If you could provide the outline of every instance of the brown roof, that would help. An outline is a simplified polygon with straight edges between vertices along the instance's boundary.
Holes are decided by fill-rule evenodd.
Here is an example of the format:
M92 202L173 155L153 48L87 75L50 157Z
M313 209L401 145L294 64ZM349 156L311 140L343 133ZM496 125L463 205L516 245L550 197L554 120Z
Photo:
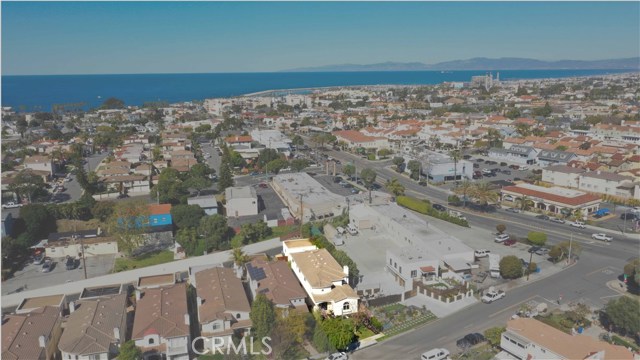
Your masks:
M346 277L342 268L326 249L318 249L299 253L294 253L290 255L301 271L306 279L313 288L319 288L330 287L333 282L341 281Z
M516 318L518 319L509 320L507 326L508 331L530 341L559 355L566 359L584 359L594 353L604 351L604 360L614 360L634 359L633 353L622 346L613 345L602 341L597 340L587 335L570 335L534 319L526 318Z
M185 322L185 315L188 315L186 288L185 283L179 283L168 287L163 287L151 289L146 289L141 299L137 301L136 310L132 334L131 338L135 340L144 338L144 336L151 334L157 334L163 338L167 338L189 336L190 327Z
M521 187L517 186L506 186L501 190L506 191L517 193L528 196L533 196L550 201L568 205L579 205L587 203L592 201L599 200L601 197L597 195L585 193L581 195L574 197L568 197L535 190Z
M246 265L255 269L262 269L264 276L260 276L255 279L258 284L256 291L262 293L276 305L291 305L291 300L306 298L306 293L291 270L288 263L284 261L279 261L269 262L262 258L256 258ZM253 279L251 270L248 275Z
M47 156L34 155L25 159L24 162L26 164L47 163L51 162L51 159Z
M228 268L215 267L195 273L197 291L197 295L202 299L202 304L199 309L200 323L207 323L219 319L225 319L234 313L240 311L249 313L251 309L241 281L236 275L235 270Z
M338 131L333 132L333 135L343 138L351 142L358 143L364 142L368 142L383 138L379 137L375 137L369 136L363 134L358 131L352 130L344 130Z
M18 308L17 311L22 310L33 309L42 307L47 306L51 306L60 307L65 297L62 293L57 295L43 296L39 297L25 298Z
M248 142L252 142L253 140L251 136L230 136L226 138L225 137L225 142L230 143L237 143Z
M44 358L43 352L46 350L39 346L39 337L44 335L46 339L52 338L52 333L58 323L60 312L59 308L47 306L25 314L13 315L8 315L3 318L1 330L2 334L2 351L1 355L2 359L21 359L28 360Z
M175 283L175 274L163 274L161 275L154 275L150 276L140 277L138 281L138 287L140 288L157 286L162 285L171 285Z
M75 311L71 313L66 323L65 330L60 338L59 349L64 352L72 354L82 355L108 352L112 343L116 342L114 335L114 328L120 329L120 339L124 342L126 335L126 309L127 293L122 293L113 296L100 298L93 300L81 300L77 302Z

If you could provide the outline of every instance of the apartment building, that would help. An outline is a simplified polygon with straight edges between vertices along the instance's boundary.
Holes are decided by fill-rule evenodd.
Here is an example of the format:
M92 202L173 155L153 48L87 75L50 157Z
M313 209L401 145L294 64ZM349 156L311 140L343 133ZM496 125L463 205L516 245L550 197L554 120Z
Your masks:
M250 262L246 264L247 274L251 291L251 295L253 299L259 294L264 294L276 307L281 309L286 313L294 309L299 311L308 312L306 302L307 294L300 284L286 261L268 261L264 258L260 257L256 257Z
M28 312L17 314L12 314L3 316L1 329L2 335L2 349L1 356L3 360L52 360L60 358L57 346L62 332L61 323L61 316L60 309L54 306L45 306L32 309Z

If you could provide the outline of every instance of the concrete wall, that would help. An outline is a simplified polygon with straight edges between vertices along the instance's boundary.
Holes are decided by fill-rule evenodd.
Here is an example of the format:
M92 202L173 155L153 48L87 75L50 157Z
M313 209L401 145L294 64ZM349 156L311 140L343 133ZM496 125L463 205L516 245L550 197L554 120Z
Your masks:
M86 257L90 257L99 255L116 254L118 253L117 241L114 241L91 244L85 244L84 253ZM76 244L70 244L66 246L47 247L45 250L46 256L53 258L63 258L67 256L78 257L83 251L79 242ZM63 265L65 264L58 264L58 266Z

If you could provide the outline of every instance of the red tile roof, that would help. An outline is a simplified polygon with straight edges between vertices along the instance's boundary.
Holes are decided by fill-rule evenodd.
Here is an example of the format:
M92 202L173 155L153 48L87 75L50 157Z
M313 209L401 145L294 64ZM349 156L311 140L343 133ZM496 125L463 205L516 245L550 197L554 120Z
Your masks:
M528 196L532 196L540 198L546 200L564 204L569 205L579 205L587 203L592 201L599 200L601 197L597 195L585 193L581 195L574 197L567 197L563 196L534 190L517 186L507 186L501 190L506 191L517 193Z
M171 204L151 204L147 207L149 207L150 215L154 215L169 214L171 210L172 206Z

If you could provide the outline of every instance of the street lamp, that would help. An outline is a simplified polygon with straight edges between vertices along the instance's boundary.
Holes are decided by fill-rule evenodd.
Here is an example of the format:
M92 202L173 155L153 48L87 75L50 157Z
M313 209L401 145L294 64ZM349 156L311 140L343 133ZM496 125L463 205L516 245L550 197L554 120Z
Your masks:
M568 256L567 265L570 265L571 263L571 256L572 248L573 232L574 231L570 230L570 243Z

